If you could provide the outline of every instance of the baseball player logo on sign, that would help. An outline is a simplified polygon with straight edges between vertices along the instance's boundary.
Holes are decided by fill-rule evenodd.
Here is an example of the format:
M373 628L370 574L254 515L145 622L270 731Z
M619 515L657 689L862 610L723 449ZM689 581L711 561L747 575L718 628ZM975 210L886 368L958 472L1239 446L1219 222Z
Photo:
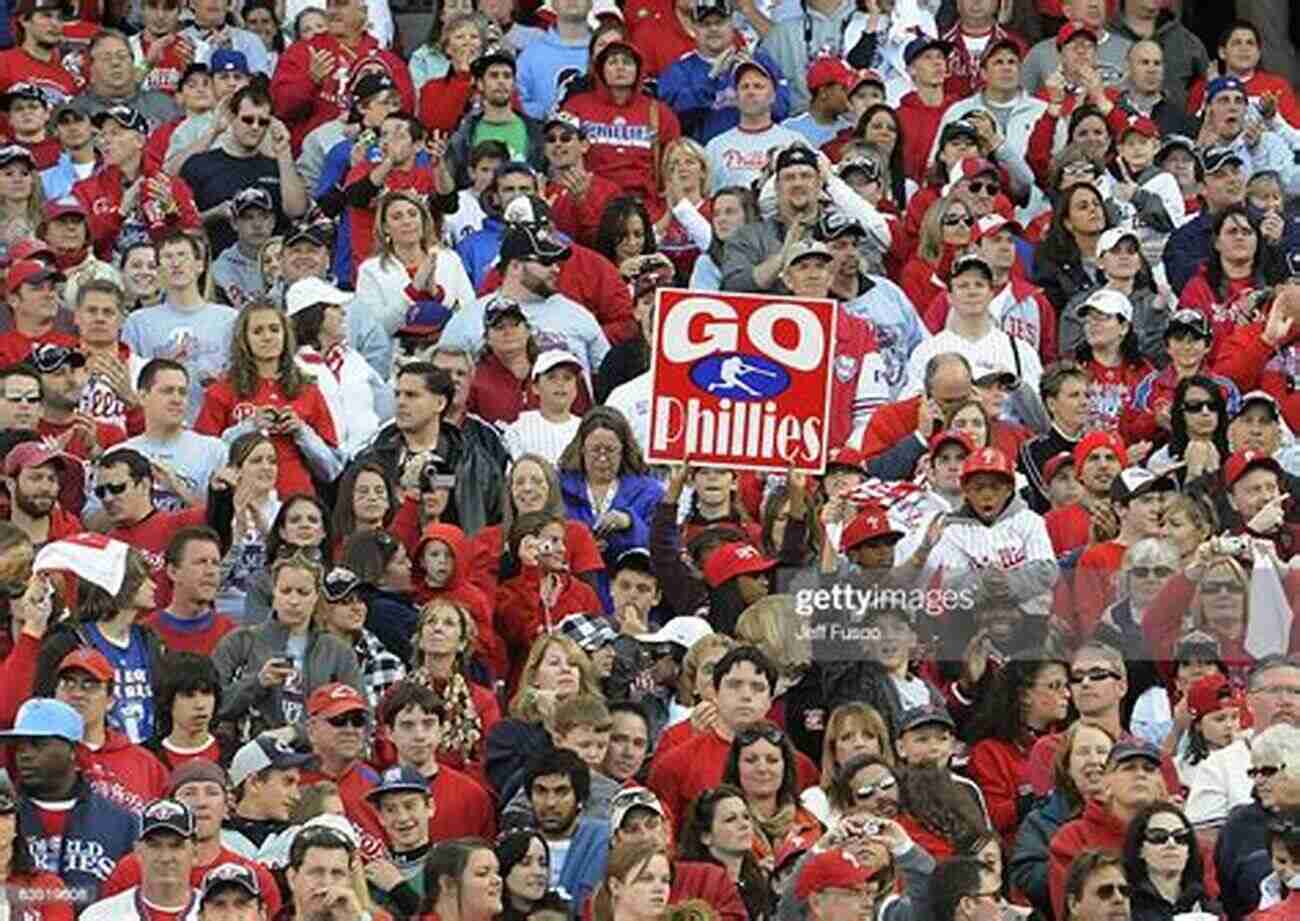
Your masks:
M836 312L832 301L714 292L697 292L662 288L657 292L652 373L649 458L653 462L684 462L762 470L823 472L827 447L827 419L833 374Z

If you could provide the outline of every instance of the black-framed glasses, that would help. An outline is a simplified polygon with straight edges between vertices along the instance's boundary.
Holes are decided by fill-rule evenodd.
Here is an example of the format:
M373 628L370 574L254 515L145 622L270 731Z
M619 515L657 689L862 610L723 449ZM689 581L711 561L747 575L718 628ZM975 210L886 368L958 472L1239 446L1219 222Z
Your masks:
M1262 780L1269 780L1285 769L1285 764L1279 765L1253 766L1247 769L1246 773L1249 779L1253 781Z
M68 673L58 676L57 684L70 690L86 692L92 692L101 689L106 683L92 677L81 677Z
M94 493L101 501L110 495L115 496L121 496L131 484L128 482L120 483L105 483L96 485L94 489Z
M247 126L268 127L271 123L271 117L260 117L248 115L243 115L239 117Z
M1117 680L1121 678L1120 674L1112 670L1099 668L1095 668L1084 672L1075 672L1071 674L1070 679L1071 684L1098 683L1110 679Z
M1213 400L1191 400L1185 402L1183 406L1184 411L1191 414L1198 414L1204 412L1208 412L1217 413L1217 407Z
M362 728L366 726L367 722L365 714L359 711L342 714L328 718L327 721L332 727L339 728L351 727L352 728Z
M1200 592L1203 596L1208 595L1212 596L1221 594L1234 595L1243 595L1246 587L1241 583L1229 580L1208 580L1200 584Z
M1130 888L1126 883L1107 883L1100 886L1096 889L1096 896L1105 902L1114 899L1117 895L1121 898L1125 899L1129 898Z
M1159 846L1171 842L1180 845L1187 846L1191 844L1193 837L1192 831L1186 829L1176 830L1156 828L1147 828L1143 836L1146 843Z
M866 800L878 794L897 787L897 779L891 776L885 776L876 782L871 784L864 784L858 787L855 792L855 796L860 800Z
M985 181L975 180L967 184L968 189L975 194L984 194L995 195L1001 192L1001 188L1000 184L992 181Z
M777 727L767 726L752 726L738 733L735 737L736 743L742 748L763 739L773 745L780 747L785 739L784 735Z
M1130 575L1140 579L1153 578L1166 579L1172 575L1173 569L1167 566L1135 566L1129 569Z

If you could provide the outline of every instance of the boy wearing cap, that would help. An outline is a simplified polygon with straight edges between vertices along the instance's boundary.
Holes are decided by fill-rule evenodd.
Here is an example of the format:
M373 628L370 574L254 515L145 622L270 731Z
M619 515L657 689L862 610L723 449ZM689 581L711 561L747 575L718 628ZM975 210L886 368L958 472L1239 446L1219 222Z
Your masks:
M88 921L156 921L160 919L176 919L180 921L196 921L197 900L191 877L195 861L195 819L189 809L181 803L171 799L159 799L147 804L141 815L141 832L133 850L141 869L139 885L91 904L80 915Z
M377 713L379 728L396 751L396 764L415 771L427 781L433 804L428 833L431 841L452 840L465 837L481 837L491 841L495 836L497 825L496 808L491 796L481 784L470 775L441 762L437 755L450 752L442 745L446 733L462 734L464 727L459 723L450 723L443 701L429 688L408 680L394 685L385 696Z
M86 778L96 792L125 809L138 814L148 802L162 795L167 781L167 772L155 756L142 746L135 744L123 733L108 727L107 717L114 696L114 668L103 654L90 647L81 647L64 656L56 672L55 698L69 705L81 715L83 722L83 739L78 748L78 758Z
M1111 481L1110 502L1118 517L1119 534L1111 540L1094 542L1079 556L1074 587L1074 617L1080 637L1090 637L1106 608L1116 599L1115 577L1119 572L1127 549L1147 537L1163 537L1163 516L1165 504L1172 493L1177 492L1177 483L1169 476L1158 476L1141 467L1131 467L1122 471Z
M732 21L735 10L730 0L696 0L689 9L695 26L694 49L671 61L658 77L658 94L679 116L684 134L703 144L738 125L740 114L728 91L745 56L736 47L736 34ZM766 52L756 49L752 59L759 62L759 67L776 76L776 95L771 115L777 121L782 121L789 114L790 100L789 88L776 64Z
M551 113L541 126L545 167L545 181L541 191L544 198L551 203L551 218L553 226L560 232L586 245L594 244L605 205L620 194L620 188L610 181L587 170L584 164L589 146L581 119L569 112L558 110Z
M10 743L15 784L19 795L17 832L25 838L37 869L57 874L72 891L74 911L96 900L101 886L122 857L130 853L138 837L138 817L95 792L79 771L76 748L83 738L83 723L79 714L67 704L50 698L33 697L20 707L12 729L0 734L0 742Z
M226 772L214 762L203 761L186 764L174 770L168 780L166 796L187 807L194 818L194 860L190 875L190 884L199 889L208 872L219 866L233 864L246 868L259 884L269 920L278 912L281 902L280 892L270 871L264 865L241 855L224 846L221 840L222 823L228 814ZM105 898L133 889L140 884L142 869L139 854L133 853L122 857L100 892Z
M1213 225L1217 216L1230 206L1243 204L1245 199L1246 161L1235 148L1215 146L1201 151L1199 161L1204 168L1200 192L1201 207L1195 216L1172 233L1166 243L1162 259L1169 285L1173 291L1181 291L1195 277L1204 261L1213 255L1212 239ZM1261 239L1261 247L1270 246L1269 240Z
M231 205L237 240L216 257L211 268L211 275L220 298L238 310L242 310L265 290L259 255L262 246L275 230L276 216L270 195L264 188L252 187L237 193L232 200Z
M525 453L539 454L553 464L558 464L560 456L576 434L581 419L571 412L578 395L583 368L576 358L562 349L549 349L539 354L532 367L530 385L538 400L538 410L524 410L503 432L503 441L512 458L516 460Z
M569 97L563 104L564 109L577 115L583 122L590 145L586 160L588 168L619 186L624 193L639 196L655 215L665 206L657 182L658 158L667 145L682 135L676 115L666 104L641 92L640 85L647 72L641 52L631 44L617 41L604 48L596 58L592 70L598 89Z
M246 867L231 863L223 863L209 871L202 880L199 901L199 921L264 921L279 914L269 910L269 899L264 903L262 894L264 889L257 876ZM271 886L279 890L273 879Z
M59 143L47 129L51 112L50 104L44 90L32 83L21 82L13 85L0 98L0 109L8 117L13 137L12 142L27 148L40 171L55 166L61 151Z
M850 107L848 93L857 75L841 57L823 55L815 59L808 68L806 82L810 95L808 111L782 122L784 127L798 134L816 149L834 139L841 131L853 126L848 117Z
M287 743L265 732L238 749L230 763L229 780L234 808L223 824L222 844L249 859L256 859L263 845L290 827L290 818L299 796L301 768L310 761L310 756L297 752Z
M369 861L365 867L369 891L377 906L389 911L397 917L413 917L419 913L424 897L424 863L431 846L430 823L436 807L426 779L415 767L395 766L383 771L378 784L365 795L376 809L388 840L388 856Z
M939 130L944 112L958 97L947 92L948 66L947 60L951 47L946 41L920 34L908 43L902 56L912 80L913 89L899 100L897 109L900 119L909 126L903 150L903 165L905 174L917 184L923 183L928 164L927 159Z
M1010 460L998 448L982 448L964 461L961 477L963 507L946 519L944 529L928 560L929 569L941 572L944 587L971 593L973 599L1017 604L1026 613L1047 613L1048 594L1056 580L1056 558L1042 518L1015 494L1015 472Z

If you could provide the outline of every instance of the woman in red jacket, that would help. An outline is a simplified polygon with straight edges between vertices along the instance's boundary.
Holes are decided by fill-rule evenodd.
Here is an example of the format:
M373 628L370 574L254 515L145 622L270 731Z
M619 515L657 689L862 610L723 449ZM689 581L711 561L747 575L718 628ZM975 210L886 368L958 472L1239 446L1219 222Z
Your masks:
M1178 308L1200 310L1209 320L1213 339L1208 362L1213 365L1225 340L1236 328L1265 320L1271 300L1251 297L1252 293L1265 286L1261 263L1264 247L1258 227L1252 221L1245 205L1233 205L1215 216L1211 232L1211 254L1181 293Z
M193 429L200 434L219 436L228 444L243 434L257 430L269 433L275 446L279 471L276 488L281 495L316 492L312 478L331 483L342 469L336 450L338 442L330 411L319 389L299 368L294 357L297 349L295 338L281 311L268 301L252 303L240 313L233 330L228 374L208 387Z
M970 752L969 775L982 789L994 827L1001 834L1004 847L1009 850L1021 821L1032 804L1021 796L1021 778L1028 763L1029 753L1037 739L1066 717L1070 701L1067 663L1057 660L1013 659L994 674L992 687L986 692L969 732L969 738L978 740Z
M470 67L483 49L483 36L476 14L467 14L451 18L444 27L442 35L443 50L451 65L445 76L428 81L420 90L418 111L420 120L430 132L438 131L449 135L456 130L474 95L474 82Z
M916 255L903 268L900 284L920 315L924 315L936 297L948 288L945 282L955 255L970 244L974 220L968 205L958 197L951 196L937 200L930 208L921 224L920 239Z

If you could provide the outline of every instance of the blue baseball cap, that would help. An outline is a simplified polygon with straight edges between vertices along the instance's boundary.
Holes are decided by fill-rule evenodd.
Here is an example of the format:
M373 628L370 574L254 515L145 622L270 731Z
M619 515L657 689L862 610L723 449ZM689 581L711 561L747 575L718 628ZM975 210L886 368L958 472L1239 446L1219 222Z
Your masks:
M1229 91L1236 91L1248 96L1245 85L1238 77L1228 75L1216 78L1207 84L1206 95L1206 102L1207 106L1219 93Z
M733 84L737 84L744 71L748 69L754 69L763 75L775 87L779 82L775 74L765 61L756 57L746 57L739 61L732 70L732 76Z
M420 771L408 765L389 767L381 774L380 783L365 794L367 799L376 800L386 794L397 792L417 792L426 794L430 793L428 781Z
M68 704L52 698L34 698L25 702L18 711L13 729L0 733L0 739L12 740L34 738L60 738L74 745L82 742L84 735L84 723L80 714Z
M236 72L249 76L250 72L246 56L242 52L225 48L215 49L210 57L209 68L212 74Z

